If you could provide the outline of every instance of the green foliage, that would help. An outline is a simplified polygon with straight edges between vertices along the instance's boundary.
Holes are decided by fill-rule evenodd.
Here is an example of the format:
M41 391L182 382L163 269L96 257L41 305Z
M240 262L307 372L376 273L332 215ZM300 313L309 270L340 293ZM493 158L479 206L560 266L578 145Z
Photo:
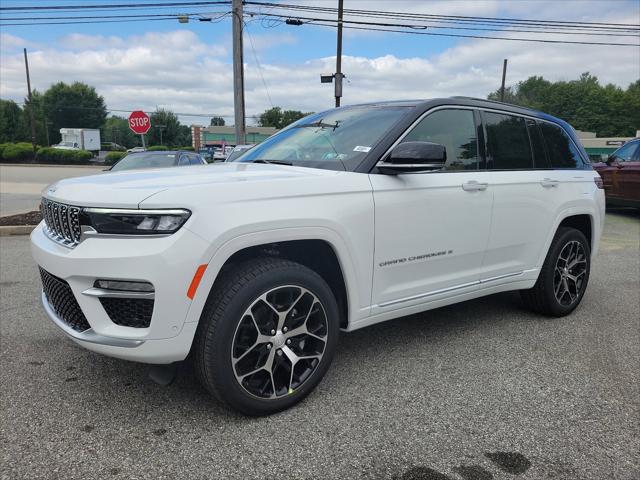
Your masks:
M43 147L38 150L35 158L37 163L60 164L87 164L93 158L93 154L91 152L84 150L66 150L49 147Z
M4 144L2 151L2 161L5 163L24 163L32 161L34 157L33 147L31 143L22 142L20 143Z
M25 128L23 110L13 101L0 99L0 142L15 142L28 139L25 135L27 131Z
M260 116L258 122L259 126L268 127L274 127L280 129L312 113L306 113L296 110L282 110L281 107L274 107L263 112Z
M165 145L157 145L149 147L145 150L150 151L165 151L169 150L169 147Z
M105 151L112 152L110 151L121 152L127 151L125 147L114 143L103 143L105 142L101 143L100 150Z
M59 128L100 128L105 121L107 114L104 98L96 93L95 88L79 81L69 85L59 81L47 89L42 97L42 103L43 111L48 121L51 122L50 140L53 145L60 141Z
M131 131L128 123L128 119L118 116L110 116L105 121L101 129L101 140L104 142L113 142L128 148L132 148L141 145L140 137Z
M105 157L105 164L108 165L112 165L127 155L127 152L126 152L113 151L108 153Z
M210 126L225 126L225 122L224 118L216 116L217 117L213 117L210 122Z
M181 126L177 116L171 111L163 109L159 109L150 114L151 128L146 135L147 143L149 145L172 145L184 143L177 138L181 135Z
M505 102L540 110L563 119L579 130L596 132L598 137L621 136L633 136L640 125L640 80L633 83L625 90L611 84L602 87L596 77L584 72L578 80L550 82L539 76L534 76L512 87L505 89ZM500 96L499 90L488 95L489 99L498 100Z

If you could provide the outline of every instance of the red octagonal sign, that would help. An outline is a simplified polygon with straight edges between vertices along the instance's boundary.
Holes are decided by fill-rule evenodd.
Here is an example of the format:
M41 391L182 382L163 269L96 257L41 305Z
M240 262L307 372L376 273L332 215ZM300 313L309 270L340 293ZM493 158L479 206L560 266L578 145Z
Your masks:
M150 118L145 112L141 111L133 111L130 115L128 120L130 129L137 134L144 134L148 132L151 126Z

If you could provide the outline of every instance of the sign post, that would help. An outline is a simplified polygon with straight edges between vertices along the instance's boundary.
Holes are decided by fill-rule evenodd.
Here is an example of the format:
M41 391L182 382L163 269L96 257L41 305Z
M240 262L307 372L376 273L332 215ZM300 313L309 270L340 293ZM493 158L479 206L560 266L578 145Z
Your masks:
M150 117L143 111L133 111L130 115L128 121L130 129L135 133L140 135L142 144L142 147L146 149L144 133L145 135L151 127Z

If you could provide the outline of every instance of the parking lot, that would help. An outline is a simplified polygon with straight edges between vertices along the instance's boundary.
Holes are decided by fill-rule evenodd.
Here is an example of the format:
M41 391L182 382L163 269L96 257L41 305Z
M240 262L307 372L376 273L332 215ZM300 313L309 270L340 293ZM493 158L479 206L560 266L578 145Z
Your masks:
M68 340L47 320L39 304L38 272L30 257L28 237L1 237L1 343L2 441L1 474L3 479L173 479L254 478L321 479L330 478L472 480L505 479L638 479L640 474L640 220L636 212L609 213L600 252L593 265L590 284L581 306L569 318L547 319L521 309L517 294L502 294L396 320L342 336L336 358L325 380L307 400L290 410L267 418L245 418L218 405L198 384L185 366L174 384L163 388L148 380L145 366L99 356L81 349Z

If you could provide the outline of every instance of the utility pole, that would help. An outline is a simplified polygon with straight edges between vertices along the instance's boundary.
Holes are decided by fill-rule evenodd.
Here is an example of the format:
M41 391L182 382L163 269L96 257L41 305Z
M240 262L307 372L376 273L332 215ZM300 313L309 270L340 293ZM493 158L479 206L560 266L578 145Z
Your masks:
M338 13L337 36L336 70L335 77L335 106L339 108L342 94L342 81L344 76L341 71L342 57L342 41L343 19L343 6L344 0L338 0Z
M160 145L163 145L163 136L162 132L165 127L166 129L166 125L157 125L155 126L159 129L160 139Z
M28 93L29 108L31 129L32 144L34 153L36 152L36 132L33 107L34 108L32 101L32 95L30 83L30 79L28 63L27 52L26 48L23 48L24 55L26 74Z
M244 83L243 54L243 0L233 0L232 5L232 25L233 47L233 67L234 89L234 105L235 127L236 145L245 144L246 133L245 120Z
M505 88L505 84L507 65L507 59L504 59L503 64L502 80L501 84L500 95L500 99L503 103L504 100Z

